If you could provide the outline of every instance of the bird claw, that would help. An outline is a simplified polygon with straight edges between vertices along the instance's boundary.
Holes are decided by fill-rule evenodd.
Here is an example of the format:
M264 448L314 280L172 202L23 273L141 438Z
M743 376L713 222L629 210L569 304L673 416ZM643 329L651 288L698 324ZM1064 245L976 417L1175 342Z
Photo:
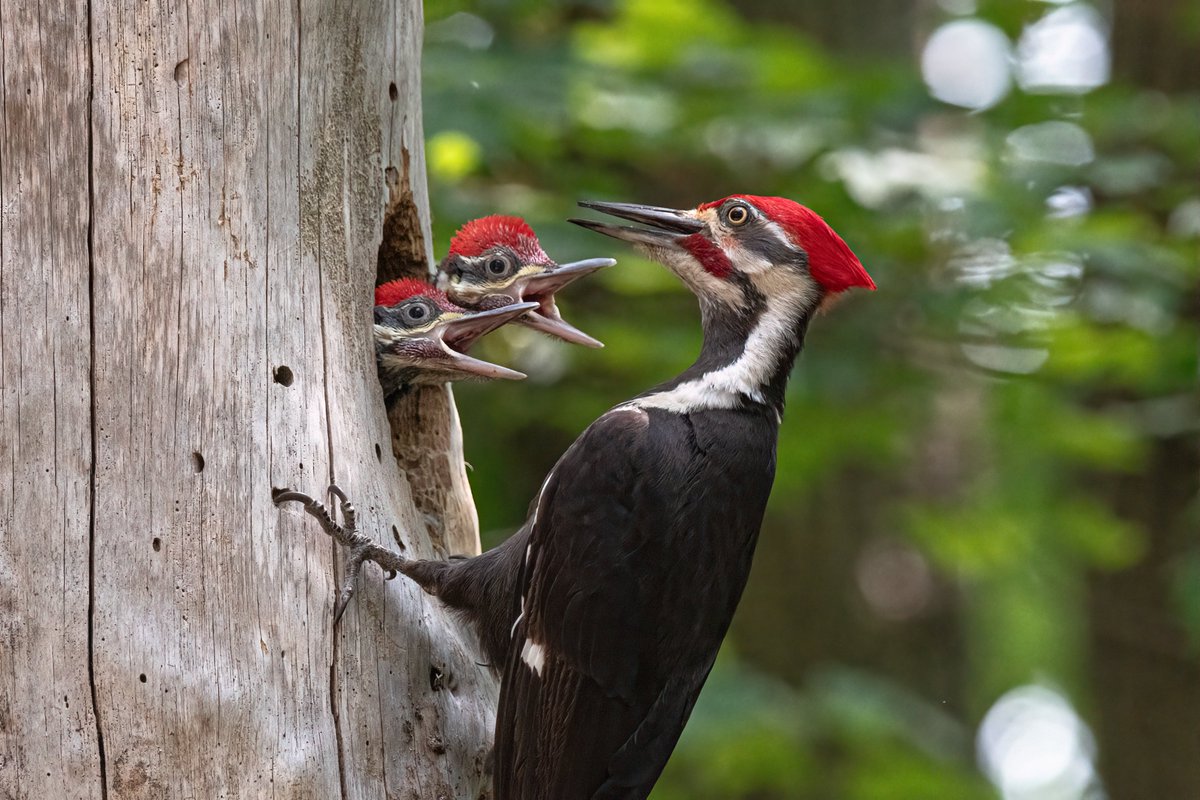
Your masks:
M336 500L335 511L339 510L343 523L339 524L326 506L320 501L303 493L289 490L273 492L273 501L277 506L284 502L294 501L303 503L306 512L315 518L326 533L348 551L346 563L334 608L333 625L337 625L354 594L357 580L366 561L376 561L388 574L387 580L394 578L401 564L406 562L402 557L378 545L356 529L357 513L345 492L334 482L327 490Z

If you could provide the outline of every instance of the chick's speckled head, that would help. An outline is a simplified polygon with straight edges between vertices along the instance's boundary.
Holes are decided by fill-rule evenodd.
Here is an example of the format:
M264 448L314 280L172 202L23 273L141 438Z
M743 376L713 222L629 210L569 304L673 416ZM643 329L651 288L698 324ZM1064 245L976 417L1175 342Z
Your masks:
M467 378L524 378L524 374L466 355L466 350L480 337L535 307L534 303L520 303L489 310L467 310L451 302L441 290L420 280L401 279L378 286L375 291L374 339L380 378L389 397L405 385L440 383Z
M494 308L522 301L532 301L539 307L520 319L519 323L567 341L593 347L602 346L600 342L562 320L555 301L555 292L578 278L614 264L613 259L595 259L559 265L546 254L531 227L520 217L495 215L467 222L453 237L446 257L439 266L438 282L452 301L473 309Z

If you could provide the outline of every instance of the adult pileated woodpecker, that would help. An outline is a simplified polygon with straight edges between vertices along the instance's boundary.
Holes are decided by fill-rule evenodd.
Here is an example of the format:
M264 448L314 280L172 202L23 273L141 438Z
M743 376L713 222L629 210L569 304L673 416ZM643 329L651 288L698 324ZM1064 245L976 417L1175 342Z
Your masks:
M629 242L676 273L700 300L704 338L699 358L685 373L605 413L578 438L545 479L531 514L519 588L511 604L512 629L497 720L495 800L645 799L673 749L716 656L744 587L774 474L776 444L787 380L813 313L827 297L852 287L875 286L845 242L814 212L787 199L739 195L683 211L613 203L584 203L580 205L649 226L639 229L573 219L580 225Z
M453 236L448 253L439 266L438 284L454 302L469 308L491 308L520 301L534 301L538 307L519 319L519 323L569 342L592 347L603 347L602 343L563 320L556 304L555 293L573 281L617 263L611 258L596 258L559 265L544 252L533 230L520 217L491 216L469 221Z
M385 396L391 398L405 386L419 384L432 384L467 378L499 378L518 379L527 377L522 373L466 355L466 350L481 336L537 307L533 302L511 304L486 310L468 310L451 303L443 292L428 284L414 279L401 279L378 286L375 291L374 336L377 365Z
M336 525L319 502L296 492L278 494L275 501L300 500L351 553L337 608L344 609L363 561L374 560L387 570L403 572L465 616L476 627L491 664L503 663L505 672L496 737L496 800L574 800L578 798L645 798L672 750L709 670L741 594L773 476L774 455L786 381L812 314L825 299L849 288L875 286L847 246L815 213L786 199L737 196L686 211L594 202L583 205L651 226L642 229L579 221L582 225L632 243L679 275L700 299L705 340L699 357L685 373L608 412L587 429L548 475L524 527L502 545L477 558L447 562L409 561L355 533L353 510L339 489L347 525Z

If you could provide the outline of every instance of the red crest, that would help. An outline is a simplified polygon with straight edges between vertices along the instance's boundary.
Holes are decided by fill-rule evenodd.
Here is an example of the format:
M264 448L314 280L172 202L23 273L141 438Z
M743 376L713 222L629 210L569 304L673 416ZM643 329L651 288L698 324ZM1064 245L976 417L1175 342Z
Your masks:
M375 306L381 306L392 307L413 297L421 296L430 300L442 309L448 311L455 311L460 309L450 302L444 293L435 287L418 279L406 278L391 281L376 287L375 292Z
M733 198L745 200L782 227L794 244L806 251L809 259L809 273L827 292L836 293L855 287L875 290L875 284L859 260L840 236L817 214L805 206L785 198L747 195L734 195L714 202L702 204L700 210L716 207Z
M544 253L532 228L522 218L510 216L489 216L470 221L461 227L451 241L448 254L475 258L495 246L503 246L515 252L524 264L551 264L555 263Z

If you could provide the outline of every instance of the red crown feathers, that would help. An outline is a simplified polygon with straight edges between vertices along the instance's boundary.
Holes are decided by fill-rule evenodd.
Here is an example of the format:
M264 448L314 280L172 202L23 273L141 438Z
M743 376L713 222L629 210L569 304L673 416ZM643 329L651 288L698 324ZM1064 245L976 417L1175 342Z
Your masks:
M491 248L499 245L511 249L527 264L551 264L555 263L544 253L532 228L520 217L494 215L473 220L463 225L451 240L448 254L469 257L479 256Z
M828 292L837 293L856 286L875 291L876 285L858 259L838 234L817 214L808 208L787 198L746 195L734 195L699 206L699 210L717 207L732 198L742 199L754 206L783 228L793 243L805 250L808 255L810 275Z
M451 302L443 292L430 284L418 279L405 278L391 281L376 287L375 292L375 306L381 306L392 307L412 297L423 296L430 300L444 310L451 311L461 310Z

